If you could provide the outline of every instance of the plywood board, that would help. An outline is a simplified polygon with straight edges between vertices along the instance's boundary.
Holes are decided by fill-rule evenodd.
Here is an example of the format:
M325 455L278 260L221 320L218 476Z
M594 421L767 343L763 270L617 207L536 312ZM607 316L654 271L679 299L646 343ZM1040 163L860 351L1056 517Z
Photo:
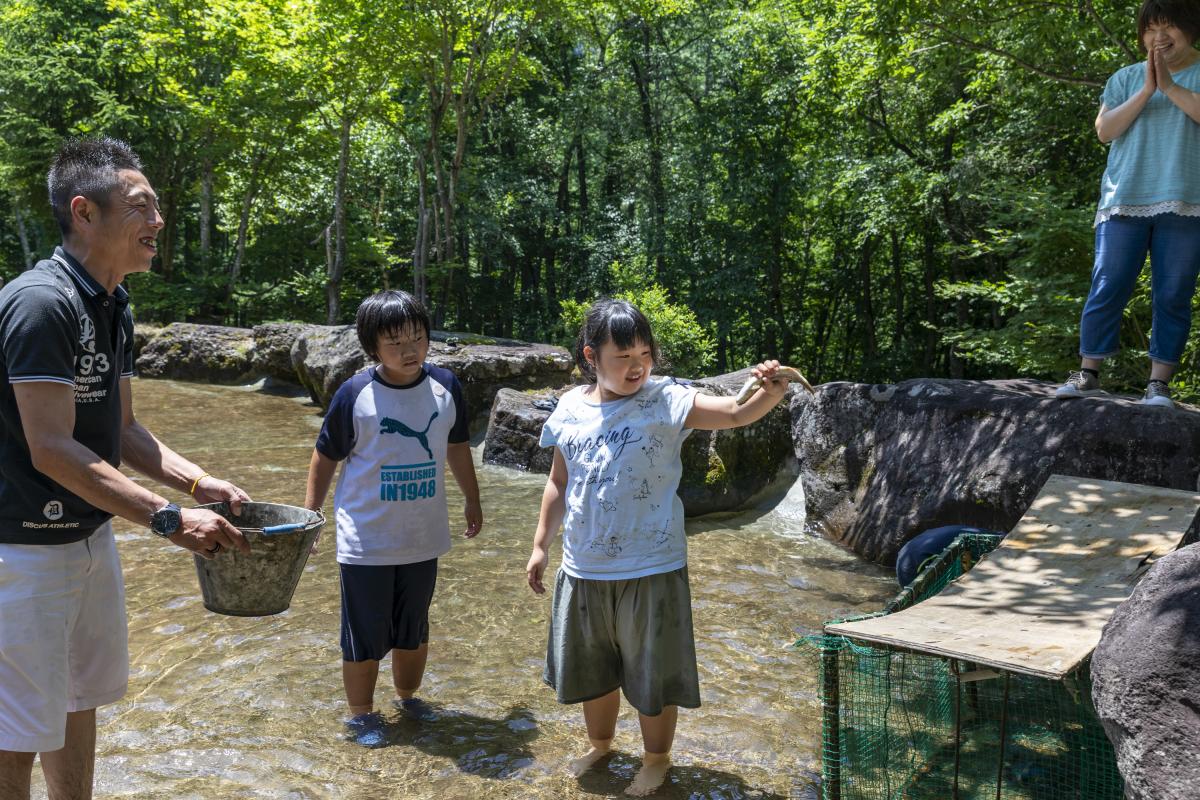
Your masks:
M1054 475L1047 481L1030 508L999 547L936 596L892 615L826 626L826 632L918 652L961 659L976 664L1058 680L1074 670L1094 651L1104 624L1155 559L1175 549L1200 509L1200 494L1154 487Z

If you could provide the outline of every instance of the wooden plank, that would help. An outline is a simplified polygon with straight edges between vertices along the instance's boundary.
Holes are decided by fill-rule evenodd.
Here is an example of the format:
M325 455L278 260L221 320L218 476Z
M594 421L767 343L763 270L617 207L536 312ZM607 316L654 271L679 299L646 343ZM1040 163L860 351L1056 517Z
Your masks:
M1200 494L1154 487L1055 475L1048 480L1029 509L1000 546L936 596L900 612L881 617L826 626L826 632L918 652L960 659L984 666L1059 680L1079 667L1095 648L1103 626L1155 559L1175 549L1200 509Z

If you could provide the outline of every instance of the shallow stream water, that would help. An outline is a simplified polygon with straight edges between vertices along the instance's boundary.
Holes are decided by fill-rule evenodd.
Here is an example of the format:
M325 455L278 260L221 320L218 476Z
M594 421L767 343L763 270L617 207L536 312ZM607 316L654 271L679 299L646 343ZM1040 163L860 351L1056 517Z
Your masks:
M434 723L413 723L388 710L388 745L371 751L343 740L337 572L329 525L286 613L264 618L223 617L204 610L191 555L122 520L115 521L127 584L132 678L127 698L99 711L95 796L143 798L575 798L620 796L639 764L640 742L635 713L624 704L613 756L579 780L565 776L561 765L586 748L579 707L559 705L541 677L550 602L531 593L523 579L545 478L498 467L479 466L486 528L476 540L462 540L461 497L451 481L450 502L454 547L441 561L431 620L430 662L421 694L442 716ZM820 728L815 659L785 647L829 618L878 609L895 589L890 576L803 529L793 501L774 500L755 510L688 520L689 560L703 707L681 711L672 770L657 798L813 798L819 766ZM231 479L260 501L302 504L307 466L322 417L309 401L235 387L134 380L137 417L166 443L220 477ZM388 709L391 672L385 662L376 694L377 707ZM36 767L34 797L46 796Z

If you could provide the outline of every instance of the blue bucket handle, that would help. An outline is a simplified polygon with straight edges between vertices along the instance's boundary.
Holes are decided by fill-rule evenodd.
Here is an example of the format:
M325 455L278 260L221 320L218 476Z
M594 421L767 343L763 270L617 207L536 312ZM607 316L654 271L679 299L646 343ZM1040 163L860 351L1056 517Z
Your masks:
M268 535L296 531L304 528L311 523L288 523L264 527L260 532L264 535Z

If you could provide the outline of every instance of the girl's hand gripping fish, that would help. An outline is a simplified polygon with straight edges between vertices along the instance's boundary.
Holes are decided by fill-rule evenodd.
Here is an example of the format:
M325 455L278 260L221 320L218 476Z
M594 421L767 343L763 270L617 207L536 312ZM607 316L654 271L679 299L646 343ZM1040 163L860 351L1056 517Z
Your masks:
M786 379L791 382L798 382L808 392L815 395L815 391L803 375L795 368L788 366L781 366L775 373L773 377ZM743 405L762 385L762 379L753 375L745 382L735 398L736 405Z

